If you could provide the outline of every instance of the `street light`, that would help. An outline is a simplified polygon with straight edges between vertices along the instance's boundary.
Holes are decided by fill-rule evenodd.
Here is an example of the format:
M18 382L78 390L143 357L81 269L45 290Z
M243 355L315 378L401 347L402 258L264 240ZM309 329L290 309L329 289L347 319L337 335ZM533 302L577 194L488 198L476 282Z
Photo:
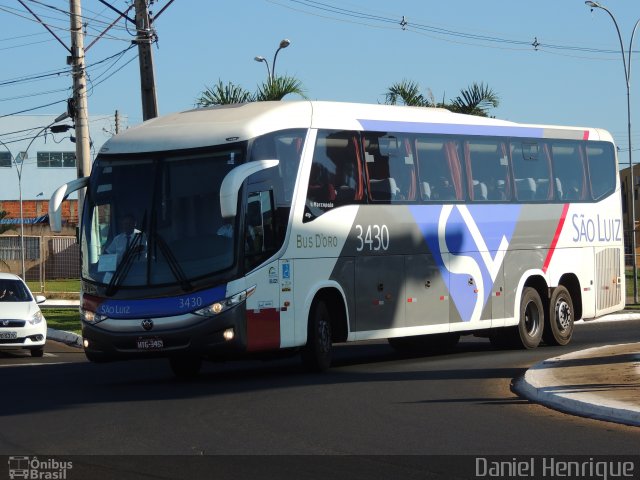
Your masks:
M286 39L281 40L279 46L274 55L272 63L272 67L270 71L268 60L262 56L257 56L253 59L258 62L264 62L267 68L268 76L268 80L271 84L275 77L275 67L277 56L280 50L287 48L291 44L290 40L285 38Z
M626 84L627 104L628 134L629 164L630 172L631 186L632 246L633 281L634 289L634 303L638 303L637 266L636 254L635 209L635 181L632 157L631 120L630 84L632 49L635 33L637 28L640 23L640 19L637 20L633 29L630 40L628 52L628 62L625 53L621 33L617 22L611 11L606 7L595 1L588 0L584 3L592 9L598 8L604 10L610 16L614 23L617 33L620 45Z
M53 119L55 120L44 127L33 137L25 150L19 153L19 154L15 161L16 170L18 177L19 194L20 214L20 220L21 232L20 236L21 240L21 259L22 279L26 281L25 261L24 238L24 226L23 203L21 182L22 178L22 173L24 162L28 157L28 151L35 140L37 138L48 129L55 124L69 117L68 113L66 112Z

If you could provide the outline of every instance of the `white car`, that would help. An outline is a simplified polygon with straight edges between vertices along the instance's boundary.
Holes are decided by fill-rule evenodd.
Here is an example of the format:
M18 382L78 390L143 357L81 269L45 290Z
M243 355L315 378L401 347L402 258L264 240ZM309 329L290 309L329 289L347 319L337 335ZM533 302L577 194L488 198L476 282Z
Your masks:
M42 357L46 340L47 326L46 320L38 305L46 300L44 296L39 295L34 298L27 286L19 276L13 274L0 272L0 350L23 349L28 349L33 357Z

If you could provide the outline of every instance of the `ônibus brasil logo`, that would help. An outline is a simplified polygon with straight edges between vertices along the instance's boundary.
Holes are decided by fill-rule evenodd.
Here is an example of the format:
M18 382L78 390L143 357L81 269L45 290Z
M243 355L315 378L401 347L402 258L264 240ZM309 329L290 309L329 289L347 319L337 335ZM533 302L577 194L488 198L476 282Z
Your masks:
M38 457L20 456L10 456L8 460L9 476L11 480L17 479L34 480L66 480L68 472L73 468L72 462L68 461L62 461L49 458L41 461Z

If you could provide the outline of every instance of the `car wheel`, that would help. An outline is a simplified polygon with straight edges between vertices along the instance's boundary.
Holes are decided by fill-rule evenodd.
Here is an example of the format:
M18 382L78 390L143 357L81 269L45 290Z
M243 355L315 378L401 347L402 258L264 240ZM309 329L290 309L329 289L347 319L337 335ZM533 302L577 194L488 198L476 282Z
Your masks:
M32 357L38 358L43 357L44 353L44 347L39 347L41 348L34 348L30 350L30 353Z

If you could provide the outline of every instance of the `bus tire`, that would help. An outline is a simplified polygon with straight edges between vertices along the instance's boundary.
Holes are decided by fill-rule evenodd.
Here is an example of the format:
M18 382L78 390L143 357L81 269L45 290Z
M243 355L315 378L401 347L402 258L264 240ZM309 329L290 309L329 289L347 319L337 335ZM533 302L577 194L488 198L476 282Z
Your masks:
M331 323L328 309L326 303L322 300L317 300L312 307L309 318L308 324L307 343L301 352L301 356L302 362L306 370L314 372L322 372L327 370L331 366L332 352Z
M181 355L177 355L169 358L171 368L175 376L181 379L191 379L197 377L202 367L202 358L197 356Z
M516 330L519 341L519 347L527 349L532 349L537 347L541 341L544 330L545 322L545 310L539 294L537 290L531 287L526 287L523 291L520 308L520 319Z
M543 336L545 343L552 345L564 346L570 342L574 329L575 315L571 296L568 290L563 286L558 286L554 291L551 298L548 317Z

